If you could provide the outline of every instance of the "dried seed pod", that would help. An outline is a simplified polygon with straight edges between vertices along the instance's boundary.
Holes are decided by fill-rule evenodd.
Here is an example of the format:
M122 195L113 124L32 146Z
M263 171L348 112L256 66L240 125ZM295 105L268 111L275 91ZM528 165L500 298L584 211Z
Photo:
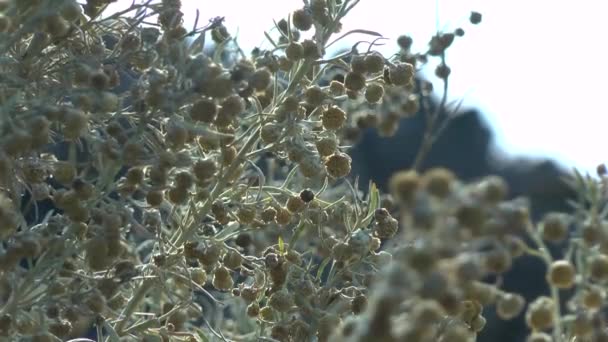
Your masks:
M394 198L403 203L412 203L417 192L421 184L421 178L418 173L414 170L408 170L406 171L401 171L396 173L390 178L389 183L389 188L391 193Z
M203 98L195 102L192 106L190 110L190 116L194 121L198 121L206 123L210 123L214 122L218 112L218 108L215 102L211 99L207 98Z
M222 248L218 245L215 244L207 246L203 249L203 252L199 259L199 262L205 266L209 266L208 267L212 266L218 262L222 253Z
M300 9L296 10L292 13L292 22L295 28L302 31L307 31L312 27L313 23L313 18L312 14L310 10L305 8Z
M186 203L188 201L189 197L189 192L187 189L176 187L172 187L174 188L170 188L167 192L167 197L171 203L172 203L176 205L182 205Z
M296 196L292 196L290 197L289 197L286 203L286 208L292 213L297 213L304 209L306 204L301 198L301 197Z
M444 80L448 78L451 73L451 68L445 64L442 63L438 65L435 70L435 75L439 78Z
M450 170L443 168L434 168L424 173L421 181L423 188L433 195L439 198L445 198L451 193L452 187L456 177Z
M290 223L291 221L292 216L291 212L287 208L281 207L277 209L276 220L279 225L286 225Z
M506 293L499 296L496 305L496 312L499 318L506 320L510 320L514 318L520 314L523 310L525 306L525 299L519 294Z
M301 43L296 42L292 42L288 44L288 45L285 49L285 54L289 61L294 61L294 62L299 60L303 58L304 56L304 48Z
M413 65L408 63L399 63L389 68L389 75L391 83L398 86L406 86L413 83L415 71Z
M322 56L322 52L321 52L319 47L315 41L313 40L307 39L302 42L302 44L304 51L304 58L310 60L315 60L321 57Z
M339 96L344 94L346 90L346 89L343 83L339 81L334 80L330 82L330 84L329 89L331 94L335 96Z
M508 186L504 179L498 176L489 176L484 178L482 182L478 185L480 193L485 201L489 204L496 204L501 201L505 200L508 194Z
M381 84L377 83L371 83L366 87L365 94L365 98L367 102L372 104L374 103L378 103L382 98L384 94L384 88Z
M339 129L343 126L346 121L347 116L345 112L340 108L332 104L328 109L324 111L321 118L322 122L324 128L330 130L335 130Z
M222 147L221 153L222 151L222 163L224 166L228 166L232 164L233 160L234 162L238 153L238 152L235 146L231 146L223 148Z
M565 214L553 212L545 215L543 219L542 228L542 234L543 240L555 243L559 243L563 241L567 237L568 233L568 226Z
M277 214L277 210L273 207L266 207L262 212L260 216L263 221L267 223L274 221Z
M365 87L366 83L366 80L364 75L360 73L356 72L353 71L346 74L344 82L344 85L346 89L357 92L361 90ZM362 65L364 66L363 62Z
M385 62L383 56L377 53L373 53L366 55L364 58L365 68L367 72L373 74L382 72L384 70L384 66Z
M260 313L260 308L258 303L256 302L252 302L254 303L250 303L247 307L246 312L248 316L253 318L258 316Z
M212 283L215 288L222 291L226 291L230 290L233 286L234 282L230 273L229 269L222 265L222 266L216 268L214 272L213 277Z
M203 182L207 181L213 177L217 171L217 167L215 162L211 159L203 159L196 161L192 167L192 171L195 177L199 182Z
M582 302L585 308L592 310L598 310L604 305L604 301L605 293L602 288L594 286L590 286L582 291Z
M260 137L264 143L269 144L277 142L280 138L283 130L282 126L272 122L264 124L260 131Z
M305 90L304 95L305 98L307 103L311 105L313 107L317 107L321 105L326 98L326 95L324 91L319 87L315 85L310 87L309 87Z
M560 289L564 289L571 288L574 284L576 273L574 266L567 260L557 260L552 263L549 267L546 277L548 283L552 286L554 286Z
M397 43L400 48L404 50L409 50L411 47L413 43L413 39L409 36L405 35L402 35L397 38Z
M336 152L338 148L338 143L337 139L334 134L332 134L322 138L317 141L316 142L316 148L319 153L322 157L328 156Z
M608 279L608 256L602 254L598 254L591 257L589 261L589 271L591 279L598 282L603 283Z
M268 68L264 67L256 70L251 76L249 80L249 85L258 91L262 91L269 87L271 83L272 79L272 75Z
M147 192L146 197L146 202L152 207L157 207L161 205L163 201L164 197L163 192L159 190L152 190Z
M336 152L328 157L325 161L325 167L328 175L334 178L341 178L345 177L350 174L351 168L351 164L352 160L348 154L340 152Z
M470 15L469 20L472 24L476 25L480 23L481 23L482 18L482 14L478 12L473 11Z
M301 191L299 196L301 200L305 203L308 203L314 200L315 196L315 195L313 191L309 189L306 189Z
M279 312L287 312L294 304L293 299L293 295L289 293L284 289L275 292L269 297L268 301L268 305L275 310Z
M554 306L556 305L550 297L542 296L535 299L528 307L526 314L526 322L529 327L536 331L542 331L551 328L554 324L556 318L554 316L555 310Z
M367 71L366 67L366 63L364 61L364 56L360 55L353 55L350 62L351 71L362 75L366 73Z
M103 238L97 237L91 239L86 242L85 246L86 256L86 260L89 267L94 271L99 271L104 269L111 264L111 260L109 257L109 247L108 242Z
M131 167L127 172L125 176L127 183L134 185L138 185L143 183L144 179L144 173L142 169L137 167Z

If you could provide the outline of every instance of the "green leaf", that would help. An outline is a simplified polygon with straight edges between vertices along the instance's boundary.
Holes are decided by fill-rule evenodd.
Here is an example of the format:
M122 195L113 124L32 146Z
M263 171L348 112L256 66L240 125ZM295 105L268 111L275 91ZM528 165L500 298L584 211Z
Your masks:
M207 337L201 329L196 329L196 332L198 336L202 342L210 342L209 338Z
M264 31L264 34L265 36L273 46L276 49L278 49L278 47L276 43L274 41L266 31Z
M278 239L278 243L280 255L284 255L285 253L284 242L281 236L279 236Z
M319 267L317 271L316 278L318 281L323 273L323 272L326 267L331 260L331 257L326 257L328 258L325 258Z
M366 217L362 220L362 227L367 227L372 221L375 210L379 208L380 202L380 195L377 187L374 182L370 182L368 193L369 199L368 209Z

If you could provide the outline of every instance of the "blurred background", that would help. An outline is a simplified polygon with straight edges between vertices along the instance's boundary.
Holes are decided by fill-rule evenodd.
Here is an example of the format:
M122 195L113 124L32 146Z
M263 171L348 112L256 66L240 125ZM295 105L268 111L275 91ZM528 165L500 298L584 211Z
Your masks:
M606 113L601 105L604 88L602 84L608 77L608 49L604 49L606 27L602 20L605 13L605 2L596 0L562 1L538 0L534 1L514 0L508 2L495 0L362 0L346 18L343 24L343 32L355 29L373 30L388 38L386 45L376 50L389 55L396 52L395 39L403 33L414 37L414 51L425 51L429 39L437 30L450 31L461 26L465 31L465 36L448 49L447 62L451 69L449 96L451 100L464 100L464 108L477 109L493 133L491 148L504 157L511 158L517 156L546 157L557 160L562 167L594 173L595 167L605 160L602 141ZM303 4L302 0L183 0L186 27L192 27L198 8L200 26L213 16L225 16L226 25L246 52L257 46L269 47L262 33L273 29L272 19L278 21ZM369 40L368 36L354 34L347 37L339 44L333 45L334 49L349 47L359 40ZM468 22L469 11L477 11L483 14L482 24L474 28ZM118 9L129 6L132 0L118 0L113 6ZM433 62L425 73L432 79Z

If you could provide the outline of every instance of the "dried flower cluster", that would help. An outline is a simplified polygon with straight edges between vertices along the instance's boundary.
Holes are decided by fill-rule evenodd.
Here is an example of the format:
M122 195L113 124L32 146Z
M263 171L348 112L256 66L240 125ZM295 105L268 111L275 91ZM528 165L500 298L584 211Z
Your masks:
M180 0L147 1L117 13L103 14L111 0L87 0L83 5L73 0L0 0L0 298L0 336L11 341L57 341L75 339L93 330L102 341L471 341L485 325L482 308L494 305L498 316L508 321L523 312L532 331L529 341L606 341L602 311L608 274L608 246L605 203L606 179L577 178L582 200L574 216L552 213L536 225L531 222L525 200L509 200L505 181L493 176L472 184L463 184L447 169L416 170L440 129L439 112L446 110L445 94L436 112L428 114L428 131L413 169L392 176L389 195L381 195L373 184L362 190L352 174L347 145L355 143L361 130L374 127L384 136L394 135L401 120L430 107L431 83L416 80L416 71L431 58L441 59L435 75L447 85L451 69L445 63L445 51L465 30L436 34L425 53L413 53L411 37L398 37L399 53L389 59L373 50L383 38L375 32L363 31L377 38L363 52L358 45L336 57L326 57L326 48L343 37L341 22L358 0L310 0L275 24L275 29L266 35L273 48L244 54L218 17L190 31L184 27ZM520 294L506 293L483 279L508 271L514 259L528 252L548 262L547 280L554 292L527 305ZM556 261L543 244L567 241L571 248ZM558 289L577 289L563 316ZM203 53L208 38L215 43L214 53ZM469 22L479 24L482 15L473 11ZM535 239L538 249L527 245L525 235Z

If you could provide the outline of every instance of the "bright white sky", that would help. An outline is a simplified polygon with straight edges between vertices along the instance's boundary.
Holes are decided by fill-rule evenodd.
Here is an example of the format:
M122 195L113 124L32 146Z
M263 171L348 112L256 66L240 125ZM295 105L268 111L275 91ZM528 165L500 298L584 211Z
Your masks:
M379 48L380 53L394 53L395 38L401 34L410 34L421 51L425 48L429 38L439 29L446 30L463 27L467 33L450 48L447 60L452 69L449 99L456 100L463 98L465 106L479 108L494 131L498 147L511 156L546 156L557 159L565 168L575 167L593 174L597 164L607 161L601 141L608 120L601 99L605 94L602 85L608 78L608 50L605 46L607 30L603 23L608 3L596 0L558 1L538 0L417 0L361 0L343 23L343 32L353 29L365 29L377 31L390 39L386 47ZM262 31L272 29L272 19L279 20L302 5L302 0L182 0L187 28L193 24L196 7L200 10L200 25L215 16L225 16L227 26L232 34L238 33L239 43L246 51L265 43ZM482 12L483 18L481 25L473 26L467 22L471 10ZM359 40L368 40L367 36L353 35L343 41L348 46ZM130 5L131 0L118 0L117 6L124 7Z

